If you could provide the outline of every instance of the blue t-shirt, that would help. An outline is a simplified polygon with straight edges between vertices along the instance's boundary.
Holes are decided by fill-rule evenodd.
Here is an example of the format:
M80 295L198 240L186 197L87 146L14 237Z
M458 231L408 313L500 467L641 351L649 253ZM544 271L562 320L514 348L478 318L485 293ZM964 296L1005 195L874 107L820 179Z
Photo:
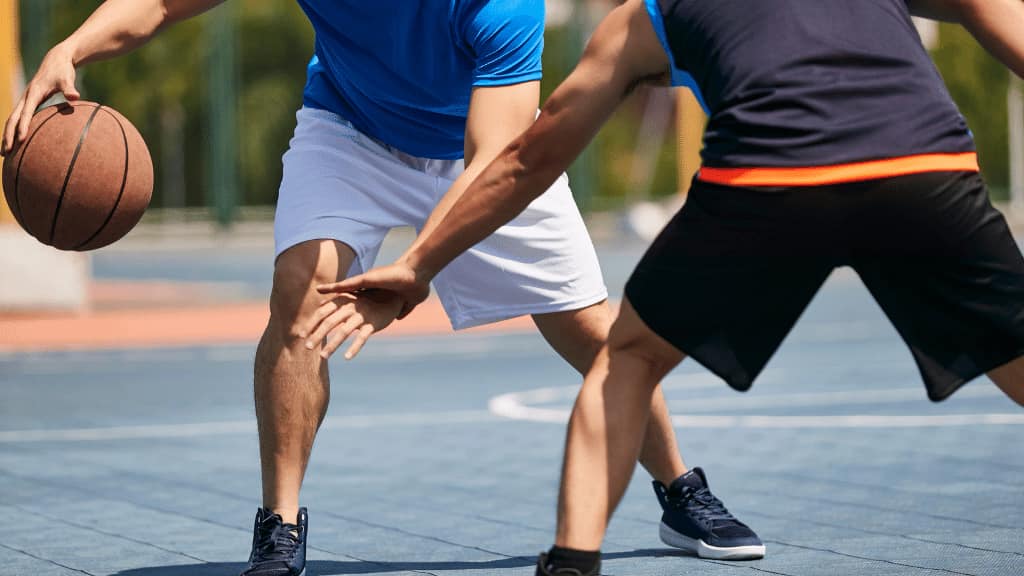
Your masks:
M466 119L472 87L508 85L541 79L544 18L544 0L298 0L316 31L315 54L308 67L304 105L340 114L365 134L414 156L443 159L463 158Z

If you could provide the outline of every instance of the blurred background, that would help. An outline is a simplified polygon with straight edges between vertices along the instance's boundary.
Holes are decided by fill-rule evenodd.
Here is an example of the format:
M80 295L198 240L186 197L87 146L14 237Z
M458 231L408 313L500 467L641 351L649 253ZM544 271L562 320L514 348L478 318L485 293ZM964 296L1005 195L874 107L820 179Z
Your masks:
M306 65L314 47L311 28L295 1L233 0L205 16L178 25L133 55L83 68L79 76L84 98L104 102L122 111L142 131L156 160L157 180L153 208L210 210L225 224L255 208L274 206L281 167L280 159L294 127L294 112L300 105ZM618 209L633 200L674 194L680 187L677 177L677 143L672 92L648 89L637 92L595 141L588 157L575 166L576 192L584 210ZM1009 194L1007 92L1010 75L959 26L941 24L932 40L934 59L977 138L984 172L995 199L1006 200ZM549 0L543 86L545 96L562 80L578 58L589 31L613 3L607 1ZM21 0L21 45L26 76L30 75L49 47L71 33L100 2L75 0ZM222 165L225 174L213 176Z
M78 78L83 97L115 107L136 124L150 147L157 174L152 205L142 224L125 242L155 231L180 234L184 223L198 225L186 230L214 234L242 228L268 235L272 218L283 154L294 127L294 111L300 107L306 64L313 50L313 31L297 4L291 1L232 0L205 15L177 25L132 55L83 67ZM591 218L597 236L625 234L648 240L677 206L698 163L699 143L704 117L690 94L680 91L645 87L635 92L570 171L579 207ZM1024 123L1019 85L1012 85L1010 74L957 25L922 23L922 37L976 136L983 170L996 202L1024 198ZM22 87L49 48L72 32L101 2L77 0L0 0L0 98L0 112L5 118ZM576 62L592 28L616 2L607 0L548 0L543 96L549 94ZM11 215L0 207L0 226L13 227Z

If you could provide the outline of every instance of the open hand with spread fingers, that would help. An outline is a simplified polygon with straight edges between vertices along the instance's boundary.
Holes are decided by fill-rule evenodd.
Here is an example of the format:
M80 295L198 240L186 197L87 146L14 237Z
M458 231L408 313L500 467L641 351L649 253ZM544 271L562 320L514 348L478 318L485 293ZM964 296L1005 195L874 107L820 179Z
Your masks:
M403 301L396 295L390 291L368 289L355 294L341 293L323 303L308 320L301 333L306 339L306 348L312 350L321 343L320 356L328 359L350 336L353 340L344 355L345 359L352 359L357 355L372 334L385 328L401 315Z
M306 347L313 350L317 343L326 339L319 354L326 359L351 335L355 334L353 342L345 354L345 359L353 359L371 335L390 325L394 320L403 318L429 296L429 279L422 278L408 265L397 263L392 265L375 269L339 282L317 286L318 293L338 295L320 306L307 321L302 333L306 338Z

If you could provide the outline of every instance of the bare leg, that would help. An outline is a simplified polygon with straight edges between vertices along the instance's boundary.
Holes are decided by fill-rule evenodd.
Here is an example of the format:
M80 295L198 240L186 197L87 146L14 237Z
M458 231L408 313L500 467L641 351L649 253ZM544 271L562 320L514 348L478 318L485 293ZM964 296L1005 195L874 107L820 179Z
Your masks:
M317 240L303 243L284 252L275 263L274 281L270 302L270 320L257 349L254 374L254 394L259 433L262 477L263 505L281 515L285 522L295 523L299 507L299 493L317 430L326 413L330 392L328 366L318 355L319 350L307 350L297 332L300 321L318 306L323 297L314 291L317 284L341 280L354 259L354 252L345 245L331 240Z
M613 317L607 300L586 308L571 311L539 315L533 317L541 333L552 347L568 362L582 374L586 375L594 362L595 358L607 339ZM667 485L687 471L678 447L674 429L660 385L652 393L649 418L642 450L640 454L639 461L653 478Z
M626 300L610 333L607 344L598 355L584 382L569 425L559 504L559 516L556 545L581 550L599 550L608 520L624 493L641 450L654 393L660 380L683 359L684 355L648 329Z
M1022 406L1024 406L1024 355L987 373L988 377L1010 398Z

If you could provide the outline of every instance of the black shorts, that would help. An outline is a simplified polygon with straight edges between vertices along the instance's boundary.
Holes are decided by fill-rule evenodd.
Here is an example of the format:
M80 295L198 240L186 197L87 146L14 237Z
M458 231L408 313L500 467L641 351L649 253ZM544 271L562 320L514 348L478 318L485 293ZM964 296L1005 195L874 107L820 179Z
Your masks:
M635 270L626 286L626 296L644 322L656 333L741 391L749 388L834 267L849 266L856 271L912 351L933 402L946 398L964 383L1024 354L1024 260L1001 214L991 206L981 175L969 172L941 172L819 187L739 188L695 182L684 207L659 235Z

